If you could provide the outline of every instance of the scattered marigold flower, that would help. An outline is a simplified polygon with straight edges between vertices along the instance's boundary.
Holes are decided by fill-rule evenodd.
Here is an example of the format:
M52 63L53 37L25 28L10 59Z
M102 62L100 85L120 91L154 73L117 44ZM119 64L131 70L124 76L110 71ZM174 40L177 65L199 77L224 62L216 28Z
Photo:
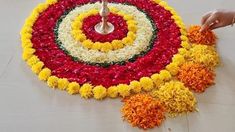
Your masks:
M195 43L209 45L214 45L216 43L216 39L217 39L215 34L209 29L203 32L200 32L201 27L199 26L194 25L196 26L191 26L188 31L188 36L189 40L191 43Z
M182 65L179 71L178 78L181 81L192 90L199 93L204 92L206 88L207 88L211 85L214 84L215 73L207 68L200 64L190 62Z
M143 129L147 129L152 128L156 126L160 126L165 119L165 109L160 101L154 98L148 94L137 94L135 95L130 97L123 100L124 104L121 110L124 120L127 120L132 126L136 126Z
M215 47L211 46L201 45L193 45L193 46L189 51L189 55L191 60L196 63L200 63L204 65L209 68L212 68L216 67L219 63L219 56L216 51Z
M168 113L170 117L174 117L180 114L196 111L196 100L193 94L189 89L184 86L184 84L178 81L170 81L161 86L159 90L153 91L153 96L157 98L161 101L162 101L165 106Z

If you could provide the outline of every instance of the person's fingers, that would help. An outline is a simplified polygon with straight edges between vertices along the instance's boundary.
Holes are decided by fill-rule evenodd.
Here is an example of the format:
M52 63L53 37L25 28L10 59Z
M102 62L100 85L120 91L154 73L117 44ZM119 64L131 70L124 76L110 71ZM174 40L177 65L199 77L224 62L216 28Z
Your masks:
M206 21L202 26L200 31L202 32L206 30L207 29L217 21L217 15L216 14L212 14Z
M209 12L203 16L201 20L201 25L204 25L208 18L211 16L212 12Z
M210 29L213 30L217 28L223 27L223 23L219 22L216 23L210 26Z

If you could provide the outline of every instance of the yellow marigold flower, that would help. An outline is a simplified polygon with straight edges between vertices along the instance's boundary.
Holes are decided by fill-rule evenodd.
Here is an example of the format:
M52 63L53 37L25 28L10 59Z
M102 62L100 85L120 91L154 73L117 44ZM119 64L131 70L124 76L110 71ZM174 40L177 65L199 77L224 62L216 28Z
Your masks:
M166 10L171 11L171 7L169 6L165 7Z
M81 42L82 42L86 40L86 36L83 34L78 34L76 37L77 40Z
M169 5L164 1L162 1L158 4L161 5L163 7L167 7Z
M184 29L180 29L181 34L183 35L187 35L187 31Z
M154 2L159 3L163 0L154 0Z
M133 81L129 83L131 84L129 85L131 89L134 93L138 93L141 92L141 87L142 89L140 82L137 81Z
M168 9L172 14L174 16L178 14L174 14L174 10L175 12L174 8L169 6Z
M31 68L34 73L38 74L42 69L44 65L44 63L40 61L39 63L38 61L35 65L31 66L33 67Z
M76 39L78 35L83 33L82 32L81 30L77 30L75 29L71 31L71 32Z
M94 87L93 91L92 89L94 96L94 98L98 100L105 98L107 94L106 88L102 86L97 86L95 87Z
M189 51L188 50L184 48L180 48L178 51L179 53L180 54L185 57L188 57L189 55Z
M75 30L79 31L80 32L81 32L80 28L82 27L82 22L78 21L75 21L72 25L72 29Z
M69 84L69 81L65 78L60 78L58 81L58 88L61 90L66 90Z
M53 4L57 3L58 0L46 0L46 3L49 4Z
M188 42L184 41L182 41L181 45L183 48L190 49L191 47L191 46Z
M172 15L174 16L170 17L176 21L177 20L181 20L180 16L176 15ZM169 7L168 9L170 9ZM181 37L181 39L182 39L182 38Z
M213 46L199 45L193 45L193 46L189 51L190 55L190 59L194 62L203 64L204 65L209 68L213 68L217 66L219 63L219 56L216 51L216 50Z
M85 47L89 49L93 46L93 42L90 40L84 40L86 41L82 41L84 42L82 43L84 47Z
M21 37L21 40L25 40L23 39L30 40L32 38L32 34L30 33L23 33Z
M172 15L178 15L178 14L174 9L172 10L171 11Z
M85 17L83 18L86 18L92 15L90 12L89 10L89 12L85 12L84 15Z
M163 80L165 80L159 75L161 74L153 74L151 77L151 78L153 81L156 87L160 87L164 82Z
M134 20L128 20L127 23L129 25L136 25L138 23Z
M59 78L55 76L50 76L47 81L48 86L52 88L56 88L57 87Z
M31 34L32 34L33 30L32 28L28 26L24 26L21 31L20 34L22 36L28 33Z
M128 37L126 37L122 39L123 44L127 45L131 45L133 42L132 38Z
M51 75L51 70L47 68L45 68L39 73L38 78L39 76L39 80L44 81L46 81Z
M89 11L87 15L90 16L91 15L95 15L99 13L100 12L96 9L93 9Z
M172 76L171 75L169 71L165 70L161 70L160 72L160 76L163 80L167 81L171 79Z
M30 18L32 17L29 18L25 20L25 24L23 25L31 27L33 26L33 22L34 20L33 19L35 18ZM38 14L38 13L37 12L37 14Z
M130 31L131 32L128 32L127 36L131 38L133 40L137 39L136 38L136 34L135 33Z
M38 6L36 8L38 12L41 12L48 8L48 5L43 3L42 3L38 4Z
M33 55L32 57L27 60L27 64L31 67L38 62L39 62L39 58L37 56Z
M84 13L82 13L77 17L76 21L84 21L82 20L88 16Z
M110 52L108 51L112 50L112 46L111 43L107 42L103 44L102 43L101 51L104 52Z
M36 49L30 48L25 48L23 52L22 57L23 60L27 60L34 54L35 50Z
M118 88L118 93L119 93L121 97L125 97L130 95L130 90L131 90L129 86L125 84L120 84L116 87Z
M24 35L27 33L23 32L21 34L21 39L20 37L22 43L23 42L31 42L30 38L29 38L26 36Z
M119 49L124 47L124 46L121 40L113 40L112 43L113 49Z
M137 30L137 29L136 25L132 24L128 24L128 30L134 32L134 34Z
M128 21L129 20L133 20L135 18L133 16L129 15L124 15L124 20Z
M80 89L80 85L79 84L75 82L70 82L72 83L69 83L67 90L67 92L71 95L78 94Z
M180 28L184 28L185 27L183 22L180 20L176 20L175 22Z
M26 20L28 22L27 25L29 22L32 23L33 26L33 24L39 16L40 12L39 13L38 8L35 8L31 13L30 17Z
M181 64L185 63L185 59L184 56L180 55L181 54L178 54L174 55L174 56L172 60L173 62L178 64L179 65L183 65Z
M88 98L92 97L93 93L92 95L92 90L93 86L89 84L84 84L80 89L79 91L82 98L88 99Z
M117 14L121 16L125 16L126 15L123 11L119 11Z
M178 71L179 71L179 67L177 63L172 63L168 65L167 65L166 69L172 74L170 75L177 75Z
M102 46L103 45L99 42L95 42L92 46L92 49L95 50L100 50Z
M23 49L28 48L32 48L33 45L30 40L22 40L22 47Z
M193 94L188 88L184 86L184 84L178 81L171 81L167 83L160 87L160 89L153 92L153 96L157 98L164 103L164 107L165 106L167 111L171 117L174 117L180 114L196 111L196 103L197 103L196 99Z
M118 88L115 86L111 86L113 87L109 87L107 91L108 96L112 98L116 98L118 95Z
M111 7L110 6L110 11L113 13L117 13L119 10L117 8Z
M141 87L146 91L151 91L153 89L154 85L154 84L151 78L147 77L142 77L140 80Z
M180 37L182 41L188 41L188 40L187 36L183 35L180 36Z

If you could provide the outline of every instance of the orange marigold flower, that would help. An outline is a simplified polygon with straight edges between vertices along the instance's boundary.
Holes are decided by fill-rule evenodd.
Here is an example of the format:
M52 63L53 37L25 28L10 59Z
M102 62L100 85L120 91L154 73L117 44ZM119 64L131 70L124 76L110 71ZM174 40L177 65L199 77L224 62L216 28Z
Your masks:
M190 62L182 65L179 71L178 75L178 79L184 83L190 89L196 92L200 93L205 91L205 89L214 84L215 73L207 68L200 64Z
M121 110L124 120L127 120L132 126L136 126L143 129L147 129L152 128L156 126L160 126L163 121L164 121L165 117L165 108L164 108L162 103L148 94L137 94L131 97L123 99L124 105Z
M188 37L190 42L193 43L201 44L210 45L214 45L216 42L217 37L216 36L210 29L206 30L207 31L200 32L201 27L199 26L194 25L196 26L191 26L188 31Z

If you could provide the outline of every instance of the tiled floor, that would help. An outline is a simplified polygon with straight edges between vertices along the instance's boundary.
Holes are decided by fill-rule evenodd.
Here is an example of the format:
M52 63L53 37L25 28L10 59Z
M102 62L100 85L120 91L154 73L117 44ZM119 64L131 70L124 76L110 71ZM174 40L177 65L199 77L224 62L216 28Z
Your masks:
M21 59L21 50L19 38L19 32L24 20L35 5L44 0L0 0L0 14L1 18L0 23L0 88L0 132L63 132L67 131L72 132L91 132L95 131L100 132L131 132L142 131L138 129L130 127L127 123L123 123L119 110L121 106L120 100L105 100L100 102L93 100L84 100L77 96L70 96L63 92L59 91L54 91L48 88L44 83L40 82ZM167 132L233 132L235 129L235 69L235 36L235 28L228 27L216 31L219 37L218 50L222 59L222 64L217 70L216 85L207 90L204 94L196 95L199 101L198 106L201 112L190 114L172 119L168 119L160 128L156 128L150 131ZM198 24L202 15L207 11L217 8L224 8L233 9L235 4L234 0L172 0L168 0L169 4L173 6L183 18L186 24Z

